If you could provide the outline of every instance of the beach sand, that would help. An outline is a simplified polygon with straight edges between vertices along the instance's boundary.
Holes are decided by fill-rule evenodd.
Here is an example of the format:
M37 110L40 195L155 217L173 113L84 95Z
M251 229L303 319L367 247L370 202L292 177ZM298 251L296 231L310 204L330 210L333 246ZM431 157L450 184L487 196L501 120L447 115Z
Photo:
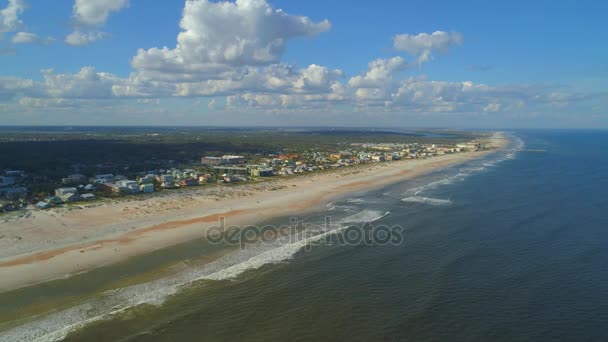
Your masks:
M184 191L175 191L139 199L105 202L87 207L74 206L43 211L33 211L28 215L0 223L0 292L67 276L124 260L128 258L204 237L208 228L219 224L220 217L225 218L227 225L251 225L274 217L300 214L317 209L331 200L350 194L384 186L474 159L483 157L505 146L509 140L505 134L497 133L483 143L496 148L488 151L449 154L421 160L408 160L346 168L333 172L326 172L295 177L280 178L267 182L229 186L213 186Z

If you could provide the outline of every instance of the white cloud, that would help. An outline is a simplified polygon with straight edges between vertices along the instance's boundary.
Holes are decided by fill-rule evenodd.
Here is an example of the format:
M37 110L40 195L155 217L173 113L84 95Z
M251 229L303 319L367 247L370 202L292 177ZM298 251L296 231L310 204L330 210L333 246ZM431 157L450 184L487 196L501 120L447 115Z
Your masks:
M25 32L18 32L13 36L12 41L15 44L47 44L52 42L55 40L52 37L42 38L37 35L33 33Z
M113 86L118 83L122 83L125 81L112 74L101 72L97 72L94 67L83 67L77 74L56 74L52 69L42 70L43 80L40 85L48 97L57 98L90 99L108 99L114 97Z
M436 31L431 34L425 33L421 33L417 35L403 34L399 34L393 37L393 45L396 50L405 52L414 56L417 56L419 65L433 59L433 52L446 53L451 46L457 45L461 45L463 41L463 34L456 32L452 32Z
M107 21L111 13L119 11L129 5L129 0L75 0L73 7L73 18L77 26L65 39L66 43L73 46L83 46L102 39L106 38L107 34L96 29L90 29L93 28L103 26Z
M73 17L79 24L91 26L105 24L111 12L118 12L129 4L129 0L75 0L73 7Z
M79 30L75 30L67 36L66 35L65 42L68 44L74 46L82 46L87 45L98 40L106 38L107 34L103 32L83 32Z
M14 77L0 77L0 101L8 101L12 100L21 96L25 96L29 94L33 94L35 91L35 83L33 80L25 79Z
M0 33L5 32L12 32L18 30L23 24L22 20L19 17L24 11L26 9L26 5L25 1L21 0L9 0L6 8L0 10Z
M405 69L407 65L405 60L400 57L394 57L389 59L376 59L368 64L368 70L362 75L353 77L349 80L348 85L354 88L372 88L383 87L392 77L394 73Z
M224 73L233 71L235 67L268 65L279 61L282 55L288 40L299 37L313 36L331 29L329 21L313 22L309 17L289 15L281 10L275 10L264 0L238 0L234 2L198 0L200 1L186 1L180 25L182 29L177 38L177 45L174 49L162 48L140 49L132 61L133 67L151 78L171 78L192 81L213 78L224 78Z
M36 34L32 33L24 32L19 32L15 34L16 35L12 38L12 42L18 44L29 43L33 43L37 42L39 38Z

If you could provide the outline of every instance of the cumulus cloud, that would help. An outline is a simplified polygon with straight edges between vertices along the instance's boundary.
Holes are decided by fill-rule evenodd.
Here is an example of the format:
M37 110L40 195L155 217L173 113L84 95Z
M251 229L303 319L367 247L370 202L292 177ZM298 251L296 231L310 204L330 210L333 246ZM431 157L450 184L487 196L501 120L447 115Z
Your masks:
M15 44L46 44L50 43L54 41L54 38L50 37L44 38L39 37L37 34L26 32L18 32L13 36L12 41Z
M51 69L42 70L43 81L38 84L38 87L42 88L45 95L52 98L85 99L108 99L114 97L113 88L115 84L123 83L124 80L110 73L97 72L94 67L83 67L78 73L72 74L57 74Z
M129 0L75 0L73 7L73 17L79 24L92 26L105 24L110 14L110 13L119 11L128 5Z
M33 80L25 79L14 77L0 77L0 101L8 101L12 100L21 96L26 96L29 94L34 94L35 90L35 83Z
M106 38L107 34L103 32L83 32L79 30L75 30L67 36L66 35L65 41L68 45L77 46L84 46L96 41Z
M450 47L457 45L461 45L463 41L463 34L456 32L452 32L436 31L430 34L426 33L421 33L416 35L406 34L399 34L393 37L393 45L396 50L405 52L414 56L417 56L419 65L433 59L433 52L446 53Z
M4 9L0 10L0 33L7 32L12 32L18 30L23 24L22 20L18 17L23 13L26 8L26 3L22 0L9 0L7 5Z
M106 38L107 34L96 29L106 23L111 13L119 11L129 5L129 0L75 0L73 7L73 19L78 27L66 37L65 41L68 45L77 46L83 46L102 39Z
M354 88L375 88L384 86L388 80L392 78L393 74L406 68L406 61L401 57L394 57L389 59L376 59L368 64L368 70L362 75L353 77L349 80L348 85Z
M238 0L234 2L198 0L200 1L186 1L180 25L182 30L177 37L177 44L174 49L162 48L140 49L132 61L133 67L151 77L177 78L190 80L216 78L223 78L223 74L232 70L236 67L268 65L279 61L289 40L298 37L313 36L331 29L329 21L314 22L309 17L289 15L281 10L275 10L264 0Z

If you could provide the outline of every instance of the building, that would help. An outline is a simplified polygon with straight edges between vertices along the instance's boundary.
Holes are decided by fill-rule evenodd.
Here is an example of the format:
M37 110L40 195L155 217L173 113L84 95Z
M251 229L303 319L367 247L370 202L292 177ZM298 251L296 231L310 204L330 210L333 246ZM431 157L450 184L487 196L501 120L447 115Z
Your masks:
M196 170L192 169L185 169L182 173L182 177L185 178L196 178L198 174Z
M203 165L214 166L222 165L223 163L223 161L221 157L203 157L202 159L202 163Z
M183 179L180 181L180 185L183 186L191 186L198 185L199 183L197 179Z
M336 161L340 160L351 159L353 154L345 152L340 152L342 153L333 153L329 155L329 159L332 161Z
M207 156L202 158L202 164L210 166L231 165L243 164L246 160L244 156L229 155L225 155L221 157L211 157Z
M157 176L157 180L161 183L161 187L166 188L173 188L174 186L174 179L173 175L167 174L163 174L165 175L161 175Z
M248 165L247 168L250 176L253 177L269 177L274 175L274 169L270 167L263 167L259 165Z
M144 184L140 184L139 187L140 191L144 193L151 193L155 191L155 188L153 183L142 183Z
M36 204L36 206L37 208L42 209L47 209L51 208L51 204L47 202L41 201Z
M281 154L276 156L276 159L283 160L281 161L296 160L301 159L301 155L299 154Z
M206 183L209 182L212 177L211 174L204 174L202 175L198 175L198 180L200 184Z
M82 196L81 194L81 199L86 201L88 200L92 200L96 199L96 195L92 194L83 194Z
M244 175L248 174L248 168L246 167L241 167L221 166L218 166L214 167L214 170L219 173L234 174L240 174Z
M79 198L77 189L73 187L67 187L63 188L59 188L55 190L55 195L64 202L70 202L77 201Z
M136 181L128 180L120 180L115 183L120 193L131 194L139 192L140 190L138 183Z
M222 156L222 158L225 162L225 164L231 165L240 164L241 164L245 162L245 157L243 156L227 155Z
M87 184L83 189L87 191L95 191L96 189L96 187L95 186L91 184Z
M63 203L63 202L59 197L55 196L49 196L43 201L52 205L59 205Z
M101 184L110 183L114 182L114 175L112 174L99 174L101 175L96 175L90 180L94 183Z
M139 180L139 184L154 184L154 182L156 178L156 176L151 174L149 174L145 176L140 178Z

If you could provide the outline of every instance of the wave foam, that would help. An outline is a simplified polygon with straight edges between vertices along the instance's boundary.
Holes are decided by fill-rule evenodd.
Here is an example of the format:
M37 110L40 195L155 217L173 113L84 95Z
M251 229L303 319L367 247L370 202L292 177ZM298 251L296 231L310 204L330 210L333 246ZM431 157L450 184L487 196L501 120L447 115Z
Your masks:
M309 244L316 242L332 234L334 234L346 228L345 226L315 235L312 237L303 238L295 242L283 245L252 257L246 261L199 278L201 280L226 280L233 279L246 271L257 269L265 265L279 263L291 259L296 253Z
M385 212L374 210L364 210L355 214L347 217L340 220L339 223L342 224L363 223L367 223L374 222L388 215L391 212Z
M456 175L432 182L425 185L410 189L408 189L403 195L409 195L418 196L420 193L437 188L441 186L446 185L452 184L457 181L461 181L465 179L470 174L460 172Z
M431 205L438 206L443 206L452 204L452 200L440 199L432 198L416 196L410 196L412 197L407 197L402 199L401 201L411 203L418 203Z

